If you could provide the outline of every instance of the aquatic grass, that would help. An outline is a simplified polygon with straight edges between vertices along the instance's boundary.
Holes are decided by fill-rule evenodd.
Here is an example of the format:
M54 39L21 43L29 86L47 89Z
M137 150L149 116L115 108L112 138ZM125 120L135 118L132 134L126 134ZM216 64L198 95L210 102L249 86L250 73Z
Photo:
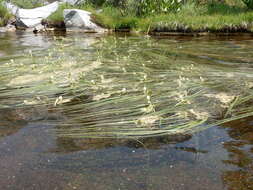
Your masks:
M217 41L205 43L205 41L200 43L171 41L147 38L129 38L109 36L104 38L97 38L93 40L84 39L58 40L53 47L42 55L37 56L31 53L24 57L16 59L8 63L0 64L0 71L4 74L3 81L0 86L0 106L13 108L17 107L26 109L42 105L47 109L62 116L58 119L50 119L50 114L43 117L55 127L56 134L61 137L74 138L139 138L168 135L191 133L198 131L233 120L253 115L253 92L251 84L252 78L252 68L241 60L248 60L247 64L253 61L251 56L245 53L250 48L250 44L239 44L243 50L228 57L222 54L230 49ZM82 48L85 40L89 41L90 47ZM195 44L198 54L194 50L191 43Z

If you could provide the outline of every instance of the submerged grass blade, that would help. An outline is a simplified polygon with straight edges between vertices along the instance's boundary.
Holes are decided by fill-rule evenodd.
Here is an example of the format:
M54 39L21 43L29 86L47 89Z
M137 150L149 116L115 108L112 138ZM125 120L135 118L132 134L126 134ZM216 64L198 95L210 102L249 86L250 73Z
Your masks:
M31 59L30 54L23 58L19 57L10 63L0 64L3 81L0 85L0 109L7 107L13 108L17 107L24 108L35 107L42 104L51 112L55 112L63 116L56 120L51 120L58 136L72 138L135 138L177 134L182 133L192 133L206 128L253 115L253 95L252 88L249 84L253 79L253 71L249 64L241 63L231 63L230 59L222 54L228 49L219 43L215 44L209 43L209 47L204 42L196 44L209 48L200 48L207 57L199 56L201 52L197 54L191 47L192 42L166 43L166 40L158 43L155 39L120 38L112 37L98 38L85 49L83 49L82 39L57 42L54 47L42 56L35 56ZM245 59L245 57L236 56L236 60ZM249 56L248 60L253 61ZM64 43L68 44L65 48Z

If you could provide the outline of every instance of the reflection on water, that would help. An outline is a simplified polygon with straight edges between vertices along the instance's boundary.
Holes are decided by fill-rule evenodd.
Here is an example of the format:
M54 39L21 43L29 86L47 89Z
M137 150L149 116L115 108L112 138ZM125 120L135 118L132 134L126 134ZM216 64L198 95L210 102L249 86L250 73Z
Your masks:
M0 189L15 190L26 189L62 189L66 190L73 189L96 189L100 190L123 189L154 190L158 189L193 190L253 190L253 121L252 117L228 123L222 126L217 126L192 135L178 135L135 139L85 138L79 138L73 139L56 136L52 123L55 119L60 121L63 117L60 109L53 110L51 105L39 105L35 107L31 106L11 108L0 108ZM192 57L197 57L202 64L212 64L237 66L242 63L247 64L245 68L251 67L252 61L252 39L220 39L220 42L215 39L176 38L170 39L156 39L164 49L168 44L177 44L173 49L173 57L187 60ZM0 53L6 57L0 59L0 63L24 51L28 51L33 46L39 54L41 48L47 48L54 39L49 36L33 36L25 33L14 36L0 36L0 43L4 42L5 46L0 46ZM77 41L76 44L80 43L85 53L94 51L89 49L89 45L98 43L96 39L87 38L86 43ZM219 43L220 49L220 55L211 53L208 49ZM90 96L77 97L76 104L80 101L90 101ZM12 101L4 99L1 95L0 105ZM202 51L195 54L192 50L193 46ZM31 43L23 39L32 39ZM40 38L44 43L37 42ZM88 109L84 114L88 114L90 110ZM71 116L71 112L64 115ZM11 97L14 101L17 97ZM146 59L151 59L151 55ZM233 55L229 54L234 51Z
M229 155L229 159L222 160L224 163L235 167L235 169L225 171L222 176L224 182L231 190L244 189L253 189L253 125L252 118L242 120L231 123L226 124L225 128L227 129L229 135L232 139L230 141L224 142L224 148L228 151Z
M5 55L16 54L24 52L24 50L33 49L33 50L40 49L46 49L51 45L50 40L52 40L53 36L41 35L32 35L28 33L21 31L16 32L18 33L0 33L0 50L3 52L5 52Z

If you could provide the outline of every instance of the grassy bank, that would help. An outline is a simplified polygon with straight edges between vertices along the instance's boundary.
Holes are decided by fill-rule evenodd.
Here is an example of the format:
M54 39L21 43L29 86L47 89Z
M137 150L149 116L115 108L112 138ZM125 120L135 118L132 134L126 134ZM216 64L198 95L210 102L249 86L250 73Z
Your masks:
M21 8L30 9L38 7L43 6L46 1L44 0L10 0L10 2L16 5Z
M244 0L233 0L220 2L215 0L198 0L200 1L186 0L182 3L167 7L163 4L158 6L150 1L148 7L143 5L139 5L133 0L124 1L120 0L111 0L111 3L106 3L102 0L98 1L93 1L89 0L88 3L84 3L77 6L73 6L66 4L62 4L56 12L47 19L51 27L64 27L63 20L63 9L76 8L90 11L93 13L95 22L104 27L112 30L121 31L138 31L146 33L161 32L182 32L186 33L197 32L220 32L224 33L241 32L253 32L253 10L242 1ZM42 1L37 2L25 0L13 0L11 1L21 7L28 8L35 7L41 5ZM4 7L0 5L0 25L5 25L10 16ZM164 0L155 0L158 2L162 2ZM150 0L144 0L148 2Z
M0 0L0 27L6 25L8 21L11 17L11 15L5 7L3 6L2 1L3 0Z
M91 11L94 16L95 22L104 27L114 30L133 30L147 33L158 32L230 32L253 32L253 10L248 9L241 1L234 0L229 3L212 2L200 3L191 2L189 1L181 6L180 10L168 12L162 12L154 14L148 14L140 15L136 14L136 9L134 12L130 7L127 12L121 8L106 4L99 7L89 4L83 5L76 7L70 6L65 4L61 6L57 12L47 19L52 22L56 22L63 21L62 11L66 8L77 8Z
M188 9L187 7L181 11L177 13L163 14L156 15L152 15L145 17L135 17L128 15L123 17L115 11L111 11L110 8L106 8L105 11L99 14L95 14L98 22L107 27L113 29L125 29L136 30L144 32L248 32L253 32L253 11L241 11L237 13L233 14L228 13L224 14L219 12L215 13L202 12L201 10L197 10L197 12L192 8Z

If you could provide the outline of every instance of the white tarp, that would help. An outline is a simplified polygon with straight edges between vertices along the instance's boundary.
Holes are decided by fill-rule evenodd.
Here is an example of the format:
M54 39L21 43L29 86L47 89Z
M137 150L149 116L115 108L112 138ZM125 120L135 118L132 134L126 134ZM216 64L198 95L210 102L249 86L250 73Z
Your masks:
M59 6L59 2L55 2L44 6L32 9L25 9L19 8L16 6L10 3L5 3L6 7L12 14L16 16L17 21L16 23L17 27L26 27L31 28L29 27L34 27L40 24L42 20L43 19L47 18L49 16L57 10Z

